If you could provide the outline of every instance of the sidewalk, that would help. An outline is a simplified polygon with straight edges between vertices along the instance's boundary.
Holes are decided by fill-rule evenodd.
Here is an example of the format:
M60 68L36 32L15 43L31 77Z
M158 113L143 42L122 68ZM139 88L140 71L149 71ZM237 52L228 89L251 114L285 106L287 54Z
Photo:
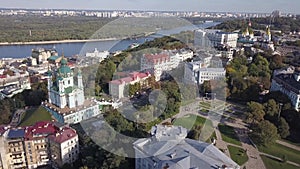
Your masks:
M290 148L295 150L300 151L300 147L295 145L291 144L290 143L279 140L276 140L277 143Z

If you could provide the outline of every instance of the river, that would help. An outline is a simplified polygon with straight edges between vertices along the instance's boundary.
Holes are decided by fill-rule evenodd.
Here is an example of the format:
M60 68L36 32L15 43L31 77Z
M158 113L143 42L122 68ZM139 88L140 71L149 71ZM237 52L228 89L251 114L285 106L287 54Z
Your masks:
M191 25L177 28L169 30L161 30L156 33L146 37L142 37L135 39L115 40L111 40L91 42L74 42L68 43L46 44L39 44L35 45L31 44L6 45L0 46L0 58L23 58L31 56L32 49L41 48L50 49L55 48L60 55L63 52L65 56L73 56L78 54L83 55L87 52L92 52L96 47L100 51L109 50L107 51L113 52L123 50L128 48L132 43L136 43L141 44L148 40L152 40L159 37L172 35L173 34L179 33L182 31L195 30L201 28L206 28L220 24L216 22L210 22L197 25Z

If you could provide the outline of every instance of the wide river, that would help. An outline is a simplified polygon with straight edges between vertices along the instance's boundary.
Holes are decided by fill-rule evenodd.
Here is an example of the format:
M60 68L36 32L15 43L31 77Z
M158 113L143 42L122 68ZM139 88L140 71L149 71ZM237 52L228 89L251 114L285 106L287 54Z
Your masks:
M50 49L55 48L60 55L63 52L65 56L71 56L79 54L84 56L86 52L93 52L96 47L100 51L106 50L112 52L123 50L128 48L132 43L136 43L141 44L148 40L152 40L158 37L167 36L178 33L182 31L195 30L201 28L206 28L220 24L216 22L209 22L198 25L191 25L177 28L169 30L161 30L156 33L149 36L135 39L115 40L100 41L92 42L78 42L66 43L44 44L39 44L35 45L31 44L9 45L4 45L0 46L0 58L23 58L31 56L32 49L41 48Z

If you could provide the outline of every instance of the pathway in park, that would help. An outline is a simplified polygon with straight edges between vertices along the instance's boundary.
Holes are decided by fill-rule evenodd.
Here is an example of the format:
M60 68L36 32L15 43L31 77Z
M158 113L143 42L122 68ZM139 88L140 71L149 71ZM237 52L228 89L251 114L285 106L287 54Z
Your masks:
M294 149L298 151L300 151L300 147L289 143L284 141L278 140L276 141L277 143L290 148Z

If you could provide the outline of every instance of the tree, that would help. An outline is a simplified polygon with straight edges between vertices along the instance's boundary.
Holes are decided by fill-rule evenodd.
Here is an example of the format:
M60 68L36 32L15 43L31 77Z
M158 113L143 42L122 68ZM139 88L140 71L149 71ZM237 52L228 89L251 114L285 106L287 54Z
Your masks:
M276 101L274 99L270 99L267 101L268 102L264 104L264 111L265 111L267 115L272 116L273 116L279 113L279 105L277 105Z
M279 121L278 130L278 132L281 138L285 138L290 135L289 128L289 126L285 119L281 117Z
M265 113L263 105L259 103L255 102L252 101L252 102L247 103L247 107L248 111L247 120L252 123L257 123L262 121L263 120L264 120Z
M252 138L257 144L262 145L266 145L274 143L279 137L276 126L267 120L264 120L259 123L253 128L253 133L251 134Z

